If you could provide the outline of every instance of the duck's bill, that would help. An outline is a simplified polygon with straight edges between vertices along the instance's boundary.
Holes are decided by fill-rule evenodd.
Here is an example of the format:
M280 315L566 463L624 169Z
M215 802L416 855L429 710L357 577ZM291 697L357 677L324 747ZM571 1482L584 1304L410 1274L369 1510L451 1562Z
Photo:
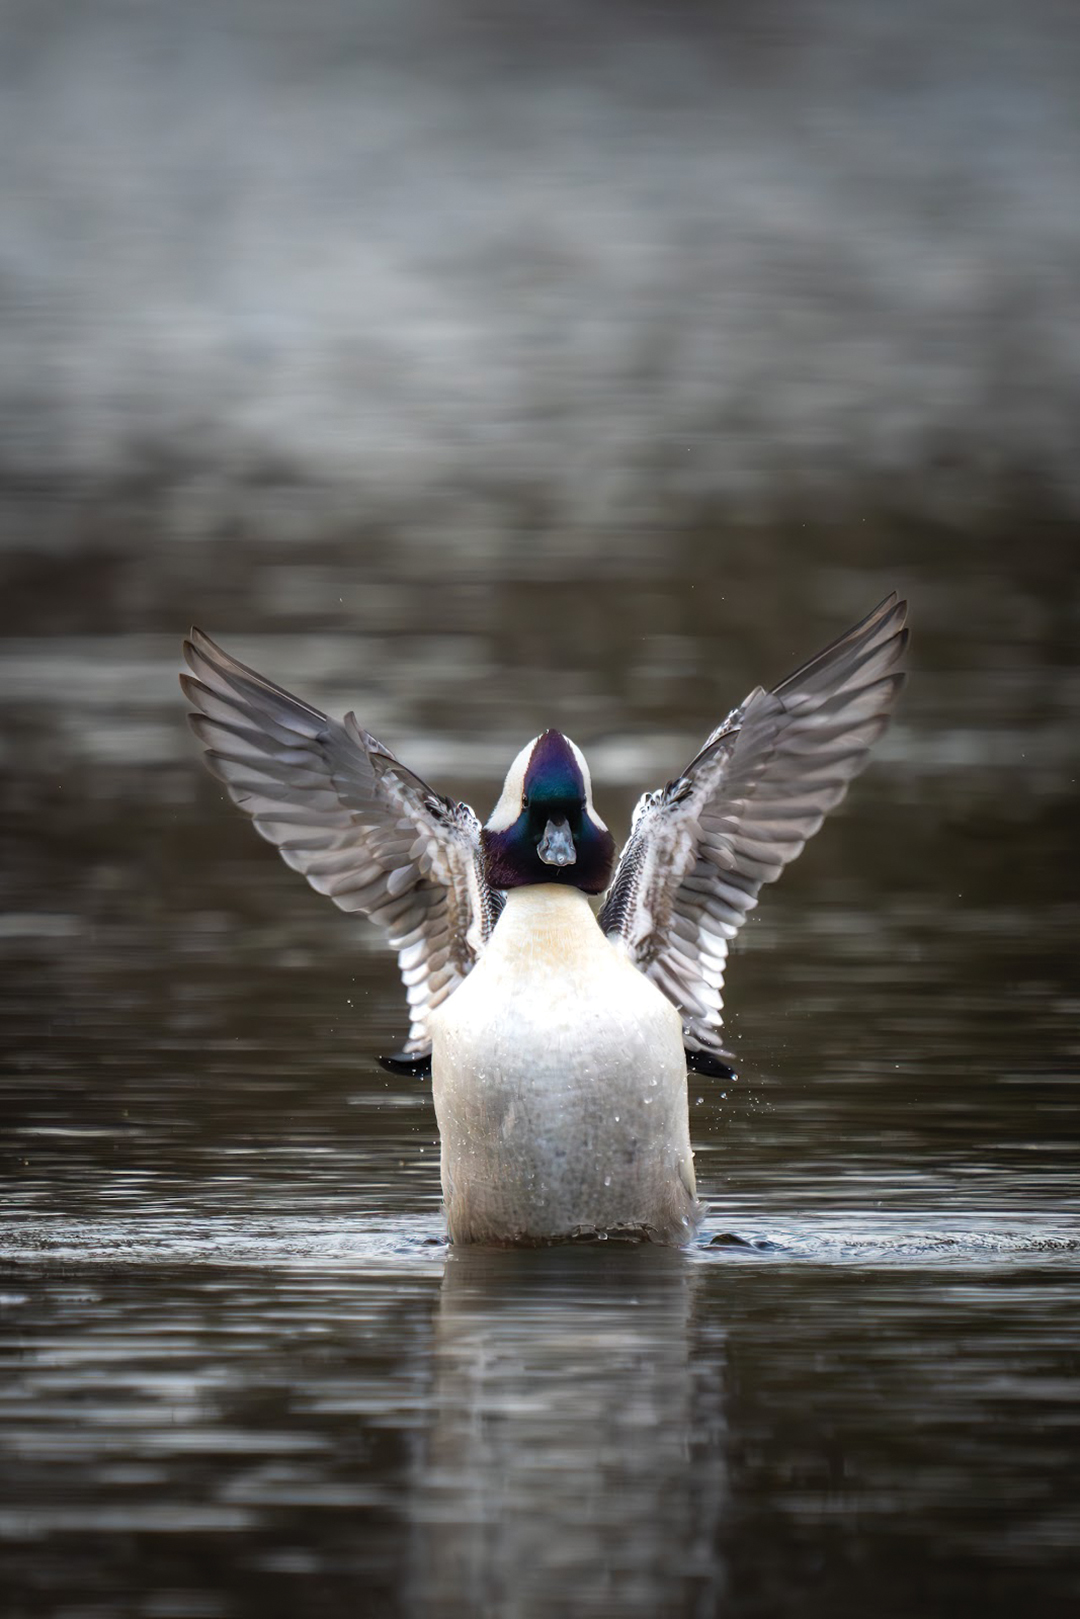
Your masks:
M558 867L565 867L576 862L576 852L569 826L565 818L560 816L548 819L543 837L536 850L541 860L546 864Z

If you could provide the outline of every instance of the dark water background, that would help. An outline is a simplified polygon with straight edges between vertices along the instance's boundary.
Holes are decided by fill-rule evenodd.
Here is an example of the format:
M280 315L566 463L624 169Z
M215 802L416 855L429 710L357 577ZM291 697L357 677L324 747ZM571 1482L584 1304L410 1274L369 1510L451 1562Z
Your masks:
M1077 819L1080 610L1077 586L1077 38L1068 8L884 6L753 7L591 7L491 16L477 8L286 6L5 7L0 424L0 1173L0 1587L4 1619L239 1619L283 1615L880 1619L1075 1614L1080 1604L1080 1142ZM896 587L911 599L911 683L871 769L742 931L727 977L736 1083L690 1077L691 1127L708 1218L694 1249L446 1253L430 1090L375 1066L405 1030L397 972L375 938L290 874L201 771L176 683L181 635L193 619L272 677L338 714L348 708L435 784L488 811L514 751L546 724L571 733L591 758L598 806L616 831L751 686L780 676Z

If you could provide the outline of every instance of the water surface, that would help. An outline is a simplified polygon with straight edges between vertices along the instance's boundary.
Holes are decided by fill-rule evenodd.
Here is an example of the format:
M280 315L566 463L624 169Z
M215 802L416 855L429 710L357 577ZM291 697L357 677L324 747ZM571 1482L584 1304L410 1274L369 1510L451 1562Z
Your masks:
M929 541L893 546L902 578L838 545L804 568L805 591L773 586L772 564L697 538L645 573L581 559L574 580L454 575L444 593L394 577L365 599L362 575L379 566L352 547L290 564L303 590L273 606L261 567L208 585L198 546L157 575L133 556L121 578L169 586L110 595L106 633L49 622L0 644L5 721L1 954L3 1219L0 1235L0 1557L12 1615L664 1615L1067 1614L1080 1602L1080 1145L1074 868L1077 672L1069 606L1038 566L953 574ZM192 615L270 674L338 712L350 705L410 763L487 811L512 753L545 723L564 725L592 757L600 812L624 827L637 790L663 782L734 700L822 643L898 581L912 591L915 676L874 767L745 929L728 974L729 1033L741 1060L736 1083L690 1077L691 1121L707 1221L685 1254L605 1246L532 1254L447 1252L429 1086L384 1075L373 1058L399 1043L405 1025L395 971L372 937L289 874L200 772L175 689L179 635Z

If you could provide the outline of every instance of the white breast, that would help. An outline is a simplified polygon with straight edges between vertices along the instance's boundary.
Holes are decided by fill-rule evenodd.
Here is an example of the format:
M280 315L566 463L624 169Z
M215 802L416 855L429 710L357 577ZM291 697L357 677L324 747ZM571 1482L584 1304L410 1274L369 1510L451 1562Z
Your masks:
M687 1241L698 1218L688 1127L686 1073L680 1018L674 1007L601 933L585 896L570 887L543 885L513 890L483 956L459 988L432 1016L434 1100L442 1142L442 1174L452 1241L541 1242L593 1231L639 1231L665 1242Z

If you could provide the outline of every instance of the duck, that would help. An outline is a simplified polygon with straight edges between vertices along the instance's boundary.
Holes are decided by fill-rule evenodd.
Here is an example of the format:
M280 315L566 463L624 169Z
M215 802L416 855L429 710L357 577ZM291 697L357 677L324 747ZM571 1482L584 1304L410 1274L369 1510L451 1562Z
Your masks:
M259 832L316 891L381 928L397 957L409 1010L409 1038L384 1064L393 1071L429 1076L440 1140L442 1192L450 1243L526 1246L611 1237L680 1247L692 1241L702 1217L689 1129L688 1071L731 1077L735 1060L722 1041L723 990L728 949L768 883L775 881L844 796L887 724L903 681L907 605L894 594L770 690L758 686L719 723L678 776L639 798L622 851L595 806L589 766L579 746L557 729L546 729L517 752L485 824L470 806L439 793L347 713L339 722L242 663L195 627L184 642L183 689L206 764Z

